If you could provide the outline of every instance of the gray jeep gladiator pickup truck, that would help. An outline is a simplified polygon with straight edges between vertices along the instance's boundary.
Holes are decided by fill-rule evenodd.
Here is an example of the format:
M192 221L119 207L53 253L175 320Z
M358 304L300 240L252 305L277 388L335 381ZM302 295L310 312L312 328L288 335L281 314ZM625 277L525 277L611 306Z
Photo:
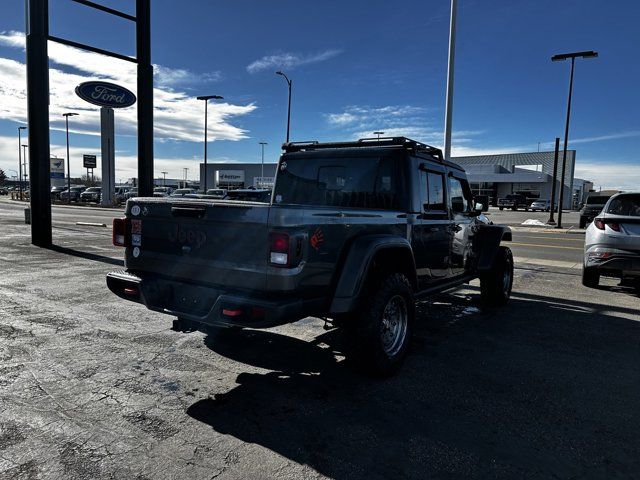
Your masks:
M473 205L472 194L463 168L444 159L439 149L401 137L334 143L286 143L278 163L271 203L191 198L133 198L127 202L125 218L113 220L113 244L125 247L125 270L107 274L107 287L122 298L144 304L150 309L177 317L173 328L182 331L221 331L229 327L265 328L313 316L326 319L348 332L353 358L374 374L390 375L399 368L408 350L412 332L415 300L480 278L482 301L497 306L509 300L513 278L513 259L510 249L500 243L512 240L509 227L493 225L481 214L482 204Z

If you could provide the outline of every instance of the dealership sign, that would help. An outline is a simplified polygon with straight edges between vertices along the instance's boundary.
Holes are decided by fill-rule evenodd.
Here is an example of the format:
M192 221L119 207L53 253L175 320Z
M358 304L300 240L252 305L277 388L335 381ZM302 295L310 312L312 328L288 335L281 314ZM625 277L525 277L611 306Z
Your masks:
M123 87L112 83L100 81L90 81L79 84L74 91L79 97L88 102L99 106L115 108L123 108L131 106L136 102L136 97L134 93Z
M242 183L244 183L245 178L245 174L244 170L220 170L216 172L216 180L217 184Z
M64 160L59 158L51 157L50 160L50 178L55 179L64 179L65 175L65 171Z
M89 155L85 154L84 156L83 154L83 167L86 168L92 168L90 169L96 168L97 164L97 160L96 155Z
M253 186L257 188L272 188L274 184L275 180L275 177L254 177L254 181Z

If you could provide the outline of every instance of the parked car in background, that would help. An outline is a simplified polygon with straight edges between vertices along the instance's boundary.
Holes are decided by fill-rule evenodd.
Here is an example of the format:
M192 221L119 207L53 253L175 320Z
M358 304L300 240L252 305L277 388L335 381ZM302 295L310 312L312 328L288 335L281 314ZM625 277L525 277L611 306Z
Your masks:
M579 228L585 228L589 222L591 222L602 210L607 202L611 197L607 195L593 195L588 197L586 202L580 211Z
M543 200L537 199L539 200L534 200L529 206L528 208L532 211L544 211L549 212L551 209L551 201L547 199L548 200ZM554 207L554 211L557 211L557 204L555 204Z
M136 187L131 187L127 192L125 195L125 197L128 201L129 198L133 198L137 196L138 196L138 188Z
M153 196L156 197L164 197L169 196L173 193L173 189L170 187L155 187L153 191Z
M96 203L100 202L101 198L101 187L90 187L83 191L80 195L80 200L84 202L91 202Z
M0 195L8 195L9 191L6 188L0 187Z
M238 189L236 190L229 190L224 198L224 199L228 200L247 201L251 201L269 203L271 199L271 190L265 189Z
M206 191L206 195L215 198L222 199L226 196L227 192L227 189L221 189L218 188L214 189L209 189Z
M177 189L169 196L174 197L176 197L195 196L197 193L196 189L188 188L179 188L181 189ZM154 195L155 197L155 192Z
M120 186L122 187L116 187L114 194L114 199L117 204L120 204L126 202L127 198L126 196L129 190L129 187L124 187Z
M610 276L623 279L630 278L640 287L640 192L617 194L611 197L586 230L582 283L588 287L597 287L601 276Z
M53 200L59 200L60 198L60 194L67 188L64 186L53 186L50 192L52 201Z
M88 187L82 186L72 186L70 194L68 189L66 189L60 193L60 200L63 201L76 201L76 202L80 200L80 194Z
M527 199L524 195L520 194L509 194L502 198L498 198L498 206L500 210L507 208L513 210L524 209L526 212L528 209L528 203Z

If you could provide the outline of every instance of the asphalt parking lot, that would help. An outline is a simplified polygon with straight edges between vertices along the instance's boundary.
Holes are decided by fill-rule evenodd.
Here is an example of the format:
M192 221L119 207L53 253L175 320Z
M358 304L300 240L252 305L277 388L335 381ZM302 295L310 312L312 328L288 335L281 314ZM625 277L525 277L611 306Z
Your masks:
M495 310L480 309L477 283L419 304L419 325L409 358L399 375L383 382L363 377L344 361L340 331L323 329L323 321L310 318L291 325L261 331L249 330L214 338L200 333L183 334L170 331L171 318L118 299L106 289L104 274L121 266L121 250L112 247L109 228L76 226L74 212L55 210L54 250L32 247L19 209L0 204L0 403L0 479L61 478L104 479L385 478L632 478L640 476L640 296L608 279L600 290L583 289L578 270L544 257L544 247L519 246L518 256L532 261L517 264L513 298L507 307ZM516 231L517 243L545 245L544 233ZM93 214L98 221L114 213Z

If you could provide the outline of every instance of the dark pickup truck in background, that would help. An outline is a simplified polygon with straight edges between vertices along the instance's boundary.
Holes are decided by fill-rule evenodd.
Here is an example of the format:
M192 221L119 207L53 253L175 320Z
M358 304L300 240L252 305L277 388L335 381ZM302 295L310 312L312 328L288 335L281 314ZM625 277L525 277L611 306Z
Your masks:
M579 224L579 228L584 228L601 212L608 201L612 197L609 195L591 195L587 198L586 202L580 211Z
M505 208L513 210L523 209L528 212L529 201L525 195L521 194L508 194L503 198L499 198L497 204L500 210L504 210Z
M482 204L475 205L463 168L442 158L441 150L402 137L338 143L287 143L279 161L271 203L194 198L134 198L127 201L126 218L114 220L113 243L125 247L125 270L109 273L106 284L118 296L177 317L173 328L182 331L207 331L229 327L268 327L312 316L323 318L349 333L352 357L364 368L379 375L391 375L403 361L411 339L415 300L480 278L482 300L489 305L502 305L509 299L513 280L513 261L510 249L499 244L512 238L508 227L493 225L481 214Z

